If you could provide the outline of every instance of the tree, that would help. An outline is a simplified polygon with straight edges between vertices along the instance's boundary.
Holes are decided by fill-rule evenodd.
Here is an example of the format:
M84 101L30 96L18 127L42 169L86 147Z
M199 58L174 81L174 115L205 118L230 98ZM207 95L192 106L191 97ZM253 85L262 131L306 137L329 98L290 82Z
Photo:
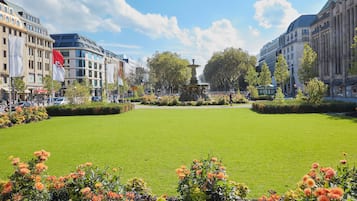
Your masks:
M298 71L299 79L302 83L305 83L314 78L318 76L317 72L314 68L316 61L317 57L317 53L306 43L304 46L303 55L301 59L301 65Z
M266 63L264 61L262 68L262 69L259 75L259 84L265 86L271 84L272 80L271 79L271 73Z
M90 98L90 88L86 83L86 82L79 83L76 81L71 85L67 87L65 95L66 96L71 104L80 104L89 102Z
M306 91L308 95L308 102L313 104L317 104L321 102L323 97L325 94L327 90L327 86L321 81L316 78L312 78L307 84L306 87Z
M248 69L247 74L245 76L245 81L248 85L252 86L256 86L258 83L258 73L254 67L252 66L251 65Z
M14 87L17 92L23 93L26 88L25 82L23 81L23 77L17 77L13 78L14 80Z
M52 76L48 75L47 74L44 78L44 88L46 88L48 90L49 94L52 90L56 92L60 90L62 86L61 82L56 81L52 79Z
M283 93L281 88L279 86L276 91L275 97L274 98L274 102L280 103L284 103L285 100L284 99L285 97Z
M172 92L173 91L178 91L179 87L187 83L191 75L191 70L187 67L189 63L186 59L181 59L179 55L175 53L167 52L161 53L156 53L153 57L148 59L148 63L150 71L150 81L154 84L155 88L163 89L163 90Z
M234 88L238 89L239 88L244 89L247 85L244 79L249 67L255 66L256 60L255 56L250 56L246 51L245 53L242 49L228 48L223 51L214 53L206 65L204 69L204 77L206 81L210 83L211 90L227 91Z
M277 83L280 84L280 87L283 87L285 81L289 78L289 74L288 67L287 63L283 55L281 54L278 55L277 61L275 65L275 69L274 76Z

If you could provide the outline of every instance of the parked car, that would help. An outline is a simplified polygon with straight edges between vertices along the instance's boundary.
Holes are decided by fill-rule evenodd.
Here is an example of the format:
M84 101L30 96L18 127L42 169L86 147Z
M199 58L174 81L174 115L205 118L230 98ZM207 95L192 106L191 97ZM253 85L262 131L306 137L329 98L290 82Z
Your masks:
M102 100L101 96L93 96L91 100L93 101L91 102L101 102Z
M53 104L56 105L62 105L70 103L69 102L66 97L56 97L54 100Z
M21 101L17 103L16 106L25 107L31 107L32 106L31 102L25 101Z

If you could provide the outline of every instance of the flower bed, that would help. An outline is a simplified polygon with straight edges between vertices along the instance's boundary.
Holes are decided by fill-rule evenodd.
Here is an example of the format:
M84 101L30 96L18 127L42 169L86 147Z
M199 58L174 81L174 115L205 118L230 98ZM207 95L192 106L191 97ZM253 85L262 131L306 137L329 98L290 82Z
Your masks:
M151 194L150 190L142 179L137 178L129 179L126 184L122 183L119 172L117 168L106 168L102 169L94 166L90 162L80 165L71 173L67 175L58 177L44 174L48 168L45 163L50 155L48 151L42 150L34 152L34 158L27 162L23 162L18 158L10 157L14 170L13 174L9 176L8 181L0 182L0 200L17 200L66 201L71 200L98 201L102 200L111 201L191 201L233 201L248 200L247 197L249 190L246 185L229 180L226 170L222 162L215 157L210 157L204 160L194 160L189 168L182 166L175 171L178 177L178 197L156 196ZM282 196L280 196L271 190L269 196L262 196L258 201L276 201L280 200L303 201L322 201L357 200L357 169L354 167L350 168L347 162L345 153L345 157L335 171L332 167L322 167L316 163L313 164L311 169L302 179L298 184L297 188L289 191Z
M45 107L26 107L24 108L20 107L16 107L16 111L9 113L11 114L7 113L0 114L0 128L4 128L11 127L14 125L16 125L33 122L41 121L49 118Z

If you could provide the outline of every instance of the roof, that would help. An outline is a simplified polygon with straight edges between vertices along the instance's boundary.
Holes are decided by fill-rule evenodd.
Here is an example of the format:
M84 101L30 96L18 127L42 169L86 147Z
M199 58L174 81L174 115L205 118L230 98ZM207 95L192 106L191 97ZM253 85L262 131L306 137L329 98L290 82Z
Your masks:
M328 0L321 10L320 10L319 14L320 13L329 8L332 3L336 3L337 0Z
M55 40L55 42L53 46L56 48L71 47L85 48L99 53L103 53L103 48L100 46L96 44L97 43L87 38L76 33L67 33L65 34L50 34L51 38Z
M317 16L318 15L302 15L299 17L290 24L287 30L287 33L289 33L293 31L298 28L306 27L310 27L311 24L316 20Z

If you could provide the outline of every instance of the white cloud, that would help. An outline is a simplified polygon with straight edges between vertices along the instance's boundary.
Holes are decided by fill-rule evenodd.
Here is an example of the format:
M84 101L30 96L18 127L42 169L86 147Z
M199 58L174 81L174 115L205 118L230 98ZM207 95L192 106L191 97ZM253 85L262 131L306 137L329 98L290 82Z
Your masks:
M265 28L270 28L275 27L281 29L286 29L291 22L299 16L299 15L298 11L293 8L291 4L286 0L257 0L255 4L254 3L255 10L255 14L254 18L259 22L259 25Z
M249 31L253 36L258 37L260 34L259 30L251 26L247 27L249 28Z

